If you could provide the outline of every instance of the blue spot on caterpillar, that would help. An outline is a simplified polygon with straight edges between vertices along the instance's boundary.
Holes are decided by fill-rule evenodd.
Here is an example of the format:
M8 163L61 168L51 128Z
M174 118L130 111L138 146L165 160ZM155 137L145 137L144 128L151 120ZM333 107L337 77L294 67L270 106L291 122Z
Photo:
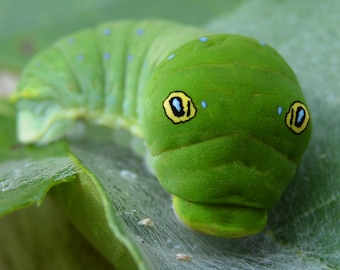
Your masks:
M110 53L106 52L104 53L103 54L103 59L107 60L110 59L111 55Z
M104 29L103 32L104 35L110 35L111 34L111 30L109 29Z
M143 35L144 33L144 29L137 29L136 32L137 35Z
M84 56L82 55L78 55L77 58L78 61L83 61L84 60Z
M201 100L201 105L203 109L207 108L207 102L203 100L202 102Z
M170 60L174 58L175 56L175 54L170 54L172 55L169 55L167 59Z
M312 129L308 106L294 72L278 52L265 43L252 38L231 34L220 34L210 35L203 30L188 26L159 20L123 21L102 24L93 29L80 31L62 39L35 57L27 66L23 73L17 90L13 97L17 104L17 133L20 143L46 144L63 136L81 119L113 128L126 128L133 134L145 140L151 159L151 164L160 183L173 197L173 204L176 215L184 224L195 230L222 237L242 237L260 232L266 225L268 210L277 202L296 172L297 167L308 144Z
M209 39L206 37L202 37L198 39L202 42L205 42Z

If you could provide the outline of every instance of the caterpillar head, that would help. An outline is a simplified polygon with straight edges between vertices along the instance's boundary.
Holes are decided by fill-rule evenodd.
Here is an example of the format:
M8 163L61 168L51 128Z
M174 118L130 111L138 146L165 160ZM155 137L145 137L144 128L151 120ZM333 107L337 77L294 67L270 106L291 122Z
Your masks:
M293 71L277 52L262 42L236 35L215 35L192 41L174 51L168 58L164 60L151 79L145 96L142 120L146 142L153 156L152 163L158 178L163 187L173 195L173 203L176 214L186 224L193 229L215 235L227 237L239 237L257 233L264 228L267 218L267 210L275 204L294 175L298 164L307 146L311 132L311 125L308 109L301 90Z

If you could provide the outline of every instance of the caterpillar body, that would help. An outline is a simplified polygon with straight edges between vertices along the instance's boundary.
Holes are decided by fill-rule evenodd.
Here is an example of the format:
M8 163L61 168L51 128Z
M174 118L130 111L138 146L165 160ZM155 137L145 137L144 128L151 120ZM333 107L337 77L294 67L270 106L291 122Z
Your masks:
M222 237L242 237L260 232L266 225L268 211L278 200L293 176L309 141L311 124L308 107L294 72L280 55L267 44L251 38L233 34L219 34L209 35L202 30L180 24L159 20L123 21L102 24L95 28L81 31L61 39L32 59L25 69L13 98L17 105L17 131L19 142L26 143L46 144L61 137L72 128L78 119L114 128L124 128L145 141L152 158L150 162L160 183L173 197L173 204L176 214L183 223L195 230Z

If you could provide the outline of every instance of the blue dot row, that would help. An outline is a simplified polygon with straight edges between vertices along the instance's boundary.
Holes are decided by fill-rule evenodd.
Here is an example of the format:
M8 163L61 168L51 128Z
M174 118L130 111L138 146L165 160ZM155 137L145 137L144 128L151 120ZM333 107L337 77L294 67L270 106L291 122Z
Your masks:
M109 52L105 52L104 54L103 52L103 58L104 60L108 60L111 58L111 54ZM109 34L110 36L112 32L111 29L104 29L102 32L102 34L108 36ZM143 35L145 32L145 30L140 28L135 31L136 35ZM75 39L71 37L66 41L70 44L74 44L75 43ZM84 55L80 54L77 56L77 60L79 61L83 61L84 59ZM133 60L133 55L128 55L127 57L127 61L129 61L129 62ZM144 65L142 66L145 66L145 62Z
M104 60L109 60L111 58L111 54L107 52L104 52L102 56ZM76 59L80 62L84 60L85 59L84 55L80 54L78 55L77 55ZM128 55L127 57L127 61L130 62L133 60L133 55ZM143 64L143 68L144 67L147 65L145 61Z
M208 41L208 37L202 37L198 39L200 42L204 42ZM170 60L174 58L175 56L174 52L173 54L170 54L167 59L168 60Z

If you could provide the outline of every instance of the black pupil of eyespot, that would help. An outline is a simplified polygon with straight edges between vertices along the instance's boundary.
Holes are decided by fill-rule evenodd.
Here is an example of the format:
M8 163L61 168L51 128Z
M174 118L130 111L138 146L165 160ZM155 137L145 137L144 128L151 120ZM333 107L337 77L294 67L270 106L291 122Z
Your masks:
M306 115L305 117L305 112L304 108L300 107L298 107L296 113L296 117L295 126L297 127L301 127L304 122Z
M182 99L178 97L174 97L170 99L170 105L173 112L175 116L180 117L184 115L185 114L183 104Z
M293 120L294 110L295 109L291 108L290 116L291 115L290 121L290 125L294 124L293 123Z
M188 101L187 104L187 109L188 107L187 112L187 117L191 116L190 115L190 101Z

